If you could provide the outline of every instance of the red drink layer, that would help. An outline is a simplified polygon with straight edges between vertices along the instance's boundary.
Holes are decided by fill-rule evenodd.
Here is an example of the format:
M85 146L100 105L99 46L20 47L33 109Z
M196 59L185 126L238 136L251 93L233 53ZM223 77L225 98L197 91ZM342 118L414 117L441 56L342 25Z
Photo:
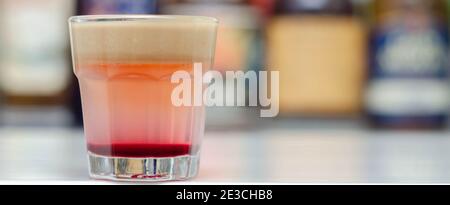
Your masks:
M196 153L197 149L191 149L198 146L203 130L204 112L204 107L176 107L172 105L171 96L172 91L177 85L170 82L171 75L176 71L181 70L192 72L193 64L172 63L174 64L163 63L124 64L116 63L78 65L76 72L80 82L82 98L85 129L89 151L97 155L121 157L171 157Z
M125 157L171 157L185 155L190 154L191 150L191 145L187 144L148 144L144 143L138 144L96 144L88 143L88 149L89 151L98 155L108 156Z

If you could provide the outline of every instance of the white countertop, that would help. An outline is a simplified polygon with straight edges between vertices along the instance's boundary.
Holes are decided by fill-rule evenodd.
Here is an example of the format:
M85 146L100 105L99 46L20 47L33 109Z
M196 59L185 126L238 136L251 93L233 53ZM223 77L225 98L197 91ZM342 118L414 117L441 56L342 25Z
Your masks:
M290 126L269 126L243 131L207 131L203 142L200 172L199 176L192 180L178 183L295 183L450 183L450 131L438 131L409 132L401 131L372 131L356 126L340 125L294 126L292 121ZM49 127L0 127L0 184L57 183L70 184L111 183L89 179L88 174L83 134L81 129Z

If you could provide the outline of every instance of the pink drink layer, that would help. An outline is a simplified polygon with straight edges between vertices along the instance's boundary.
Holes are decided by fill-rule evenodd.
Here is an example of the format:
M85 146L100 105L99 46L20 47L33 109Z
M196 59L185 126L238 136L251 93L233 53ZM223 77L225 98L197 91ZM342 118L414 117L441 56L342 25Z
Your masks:
M76 72L80 82L82 98L85 133L87 138L88 150L93 153L104 156L125 157L170 157L197 153L199 140L203 132L204 116L204 107L177 107L172 105L171 98L172 90L179 84L172 84L170 80L172 73L179 70L192 72L193 64L173 63L148 63L132 64L106 63L98 64L79 64Z

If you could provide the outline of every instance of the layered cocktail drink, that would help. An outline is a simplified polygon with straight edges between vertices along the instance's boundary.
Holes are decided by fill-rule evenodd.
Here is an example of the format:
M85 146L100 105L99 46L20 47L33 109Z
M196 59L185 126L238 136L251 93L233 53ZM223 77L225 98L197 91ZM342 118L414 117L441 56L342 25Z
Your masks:
M200 143L204 130L204 106L174 106L171 97L174 88L179 85L171 82L171 75L177 71L186 71L193 74L194 63L201 63L203 72L207 71L211 66L214 53L217 22L214 18L190 16L125 16L77 16L70 19L72 54L75 73L79 81L81 91L85 132L90 164L90 173L93 178L120 180L177 180L191 178L197 174L199 159Z

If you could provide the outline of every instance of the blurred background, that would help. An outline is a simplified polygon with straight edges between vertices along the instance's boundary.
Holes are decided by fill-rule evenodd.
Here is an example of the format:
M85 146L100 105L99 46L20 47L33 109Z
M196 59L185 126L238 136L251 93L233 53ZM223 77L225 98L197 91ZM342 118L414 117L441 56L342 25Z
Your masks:
M46 179L79 180L87 179L87 166L82 130L82 116L78 84L72 72L67 17L74 15L111 14L176 14L214 16L220 20L214 69L223 72L230 70L259 70L280 71L280 113L278 117L267 119L259 118L259 107L232 107L208 108L202 167L199 181L322 182L450 182L450 133L448 127L448 118L450 111L449 59L449 0L132 0L0 0L0 176L0 180Z

